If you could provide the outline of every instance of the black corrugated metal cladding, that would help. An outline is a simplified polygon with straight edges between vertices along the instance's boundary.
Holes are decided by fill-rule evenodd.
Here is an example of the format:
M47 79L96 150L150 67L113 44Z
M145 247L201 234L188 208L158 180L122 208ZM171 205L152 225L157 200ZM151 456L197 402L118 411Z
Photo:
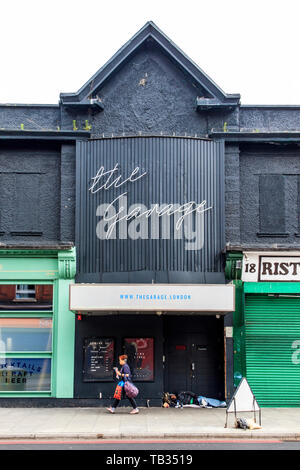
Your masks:
M224 143L193 138L160 136L156 137L141 137L106 138L89 141L81 141L77 143L76 202L76 242L78 257L78 269L80 273L148 271L222 272L222 266L220 254L225 245L224 224ZM133 218L127 221L124 229L124 221L117 223L108 239L102 236L103 228L99 223L103 217L104 204L110 204L114 201L114 208L110 214L118 213L126 202L128 214L133 209L132 204L142 205L144 211L149 211L154 204L159 204L161 209L163 204L175 204L179 207L191 201L199 205L205 201L202 223L203 231L203 246L194 248L184 220L179 230L174 228L174 215L159 217L161 223L159 229L152 225L154 215L147 217L147 225L140 233L135 223L129 228ZM195 218L193 227L195 240ZM123 194L122 200L117 199ZM115 169L113 173L108 172Z

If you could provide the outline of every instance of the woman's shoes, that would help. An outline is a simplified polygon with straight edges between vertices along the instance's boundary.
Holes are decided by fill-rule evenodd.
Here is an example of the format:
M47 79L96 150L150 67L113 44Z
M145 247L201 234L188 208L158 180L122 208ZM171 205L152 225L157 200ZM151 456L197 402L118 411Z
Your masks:
M111 407L107 408L106 408L110 413L114 414L115 413L115 409Z
M111 407L107 408L106 408L110 413L114 414L115 412L115 408ZM131 414L137 414L139 413L139 409L137 408L133 409L130 413Z

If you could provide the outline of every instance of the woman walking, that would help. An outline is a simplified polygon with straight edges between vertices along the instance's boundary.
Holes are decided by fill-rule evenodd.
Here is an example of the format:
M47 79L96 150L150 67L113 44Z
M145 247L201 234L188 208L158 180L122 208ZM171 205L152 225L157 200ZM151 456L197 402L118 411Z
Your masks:
M119 356L119 361L121 368L119 372L118 368L114 368L117 377L125 383L125 381L130 381L131 383L131 373L129 365L127 363L127 355L123 355ZM124 389L124 384L123 384L120 398L115 397L112 406L106 409L111 413L115 413L116 408L117 408L120 403L121 399L127 398L130 402L133 408L130 414L135 414L139 413L139 409L137 407L135 399L127 396Z

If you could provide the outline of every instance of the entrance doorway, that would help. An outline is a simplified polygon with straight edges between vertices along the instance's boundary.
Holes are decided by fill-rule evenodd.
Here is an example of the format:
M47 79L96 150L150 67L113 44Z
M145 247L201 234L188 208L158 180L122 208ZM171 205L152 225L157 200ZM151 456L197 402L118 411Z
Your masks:
M224 326L223 317L218 318L214 315L201 316L191 315L177 316L166 316L164 319L164 348L165 353L164 374L164 388L165 392L178 393L181 391L191 391L200 395L212 398L224 400Z

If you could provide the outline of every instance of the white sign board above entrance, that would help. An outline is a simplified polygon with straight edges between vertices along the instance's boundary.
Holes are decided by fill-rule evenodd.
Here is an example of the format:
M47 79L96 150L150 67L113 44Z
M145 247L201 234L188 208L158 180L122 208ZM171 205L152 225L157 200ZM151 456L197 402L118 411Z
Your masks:
M295 282L300 281L300 256L298 255L279 253L281 254L257 253L244 253L243 260L243 267L242 280L245 282L285 282L283 281Z
M234 311L235 305L235 286L231 284L224 285L220 284L211 285L187 284L70 284L70 310L77 311L194 311L217 312L224 313Z

